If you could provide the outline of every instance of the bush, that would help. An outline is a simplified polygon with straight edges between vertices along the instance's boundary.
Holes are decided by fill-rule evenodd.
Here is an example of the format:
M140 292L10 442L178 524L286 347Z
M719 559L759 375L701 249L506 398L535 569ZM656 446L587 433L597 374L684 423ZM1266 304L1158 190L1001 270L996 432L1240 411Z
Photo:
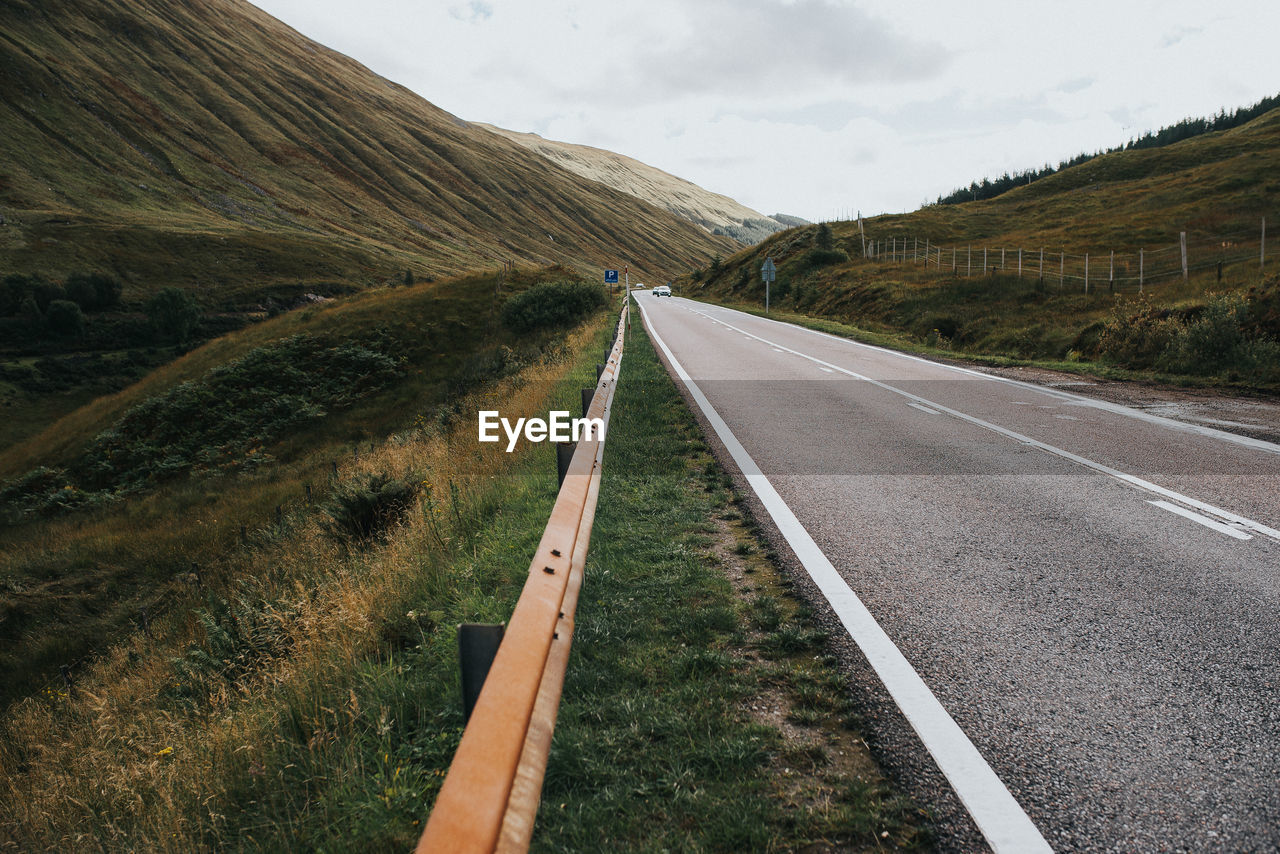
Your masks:
M1097 345L1099 355L1123 365L1136 368L1151 368L1165 352L1182 327L1169 309L1156 309L1142 296L1132 303L1117 304L1110 318L1104 323Z
M370 474L356 481L340 486L333 493L329 502L324 509L328 518L324 523L325 530L337 541L363 545L383 537L395 525L401 522L413 507L420 490L420 478L414 477L399 479L387 474Z
M832 229L829 224L824 222L818 226L815 235L814 242L815 248L823 250L830 250L834 248Z
M807 252L806 259L808 266L815 268L849 261L849 254L844 249L830 249L816 248Z
M85 327L84 315L79 304L69 300L56 300L50 303L45 319L49 329L57 335L69 337L83 335Z
M1213 296L1205 309L1198 317L1179 330L1159 360L1160 367L1173 372L1204 375L1240 373L1260 379L1275 375L1280 354L1280 345L1269 339L1251 339L1246 333L1249 323L1249 303L1239 294Z
M578 281L574 282L556 282L539 284L507 300L502 309L502 323L510 330L519 333L529 332L537 329L567 326L587 316L605 305L607 298L603 289L591 283Z
M198 325L200 317L200 308L188 292L176 287L167 287L150 298L145 305L144 310L155 332L161 339L179 343L189 340Z
M73 273L66 279L65 286L67 297L79 305L85 312L100 311L115 307L119 304L122 291L122 284L111 276L100 273Z

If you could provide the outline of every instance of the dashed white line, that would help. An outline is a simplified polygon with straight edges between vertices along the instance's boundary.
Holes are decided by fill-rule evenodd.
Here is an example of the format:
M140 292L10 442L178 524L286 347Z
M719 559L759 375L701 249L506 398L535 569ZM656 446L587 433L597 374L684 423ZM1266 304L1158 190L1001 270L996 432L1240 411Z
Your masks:
M788 347L726 323L728 328L795 355L939 411L958 419L1071 461L1116 479L1132 487L1152 493L1218 519L1225 523L1237 526L1280 542L1280 531L1264 524L1180 493L1090 459L1024 435L1012 430L929 400L923 397Z
M659 346L793 550L834 611L942 771L996 854L1038 854L1053 850L1008 789L827 558L650 323L643 305L641 309L652 340Z
M913 401L908 403L908 405L921 411L931 415L936 415L941 414L937 411Z
M1149 503L1200 524L1211 529L1240 540L1249 540L1253 537L1234 527L1219 522L1206 516L1196 513L1165 501L1157 500Z

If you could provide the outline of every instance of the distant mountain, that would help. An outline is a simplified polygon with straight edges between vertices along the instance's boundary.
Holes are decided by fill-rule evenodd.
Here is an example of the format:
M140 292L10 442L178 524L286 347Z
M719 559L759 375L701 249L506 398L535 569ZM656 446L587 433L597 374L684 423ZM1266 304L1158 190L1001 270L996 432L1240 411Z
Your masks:
M718 235L726 235L743 244L753 244L780 230L808 222L794 217L766 216L726 196L706 190L693 183L626 156L593 147L544 139L536 134L516 132L481 123L480 126L526 147L565 169L663 208Z
M76 270L99 269L123 278L127 302L169 283L201 290L202 300L251 298L268 286L339 282L360 286L414 271L420 278L496 266L500 258L530 265L565 263L590 268L626 264L649 275L674 274L734 248L734 244L654 205L553 164L525 147L463 121L352 60L304 37L243 0L0 0L0 269L0 274L37 272L57 280Z

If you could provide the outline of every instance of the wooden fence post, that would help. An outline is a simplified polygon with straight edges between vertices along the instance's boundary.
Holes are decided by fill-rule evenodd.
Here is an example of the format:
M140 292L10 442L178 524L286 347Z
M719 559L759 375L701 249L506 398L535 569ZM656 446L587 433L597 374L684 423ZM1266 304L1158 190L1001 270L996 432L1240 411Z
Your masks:
M1060 291L1063 287L1064 283L1065 257L1065 251L1063 251L1060 260L1060 274L1059 281Z
M1182 271L1184 281L1188 280L1188 264L1186 238L1186 231L1180 232L1180 240Z
M1139 292L1142 293L1144 285L1144 249L1140 247L1140 254L1139 258L1140 262L1139 269Z
M1114 271L1114 248L1110 252L1109 281L1109 290L1113 293L1115 288Z
M1022 276L1022 257L1023 251L1020 247L1018 250L1018 277L1021 278Z
M1044 248L1042 247L1039 253L1039 264L1038 279L1043 283L1044 276L1043 272L1044 262Z
M982 270L984 277L987 273L988 267L988 251L985 246L983 249L983 266Z
M1084 293L1088 295L1089 287L1089 254L1085 252L1084 261Z
M1261 231L1260 254L1260 270L1265 270L1265 249L1266 227L1266 219L1265 216L1261 218Z
M966 276L969 277L971 276L972 264L972 249L970 245L967 250L967 269Z

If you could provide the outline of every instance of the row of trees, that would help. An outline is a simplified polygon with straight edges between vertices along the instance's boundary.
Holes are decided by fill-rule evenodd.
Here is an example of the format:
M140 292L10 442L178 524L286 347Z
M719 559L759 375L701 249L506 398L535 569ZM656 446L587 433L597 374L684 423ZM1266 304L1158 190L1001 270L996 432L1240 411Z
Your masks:
M1254 104L1229 113L1222 109L1216 116L1204 118L1188 118L1155 131L1149 131L1136 139L1129 140L1126 144L1090 154L1084 153L1063 161L1056 167L1047 164L1039 169L1031 169L1005 174L995 179L985 178L937 199L937 204L952 204L994 198L1015 188L1049 176L1059 171L1088 161L1096 157L1121 151L1158 148L1211 132L1225 130L1242 125L1280 106L1280 95L1262 99Z
M18 318L29 333L47 331L62 337L77 337L85 332L86 315L120 308L123 287L119 280L102 273L72 273L61 285L36 274L31 275L11 274L0 281L0 318ZM142 307L157 338L179 343L189 340L199 324L201 313L198 305L187 291L170 286L153 295Z
M55 301L68 301L75 304L84 312L93 312L113 309L119 306L122 290L120 281L108 275L100 273L73 273L61 284L52 282L37 274L30 275L12 274L0 281L0 317L13 317L25 314L23 305L29 302L43 315Z

